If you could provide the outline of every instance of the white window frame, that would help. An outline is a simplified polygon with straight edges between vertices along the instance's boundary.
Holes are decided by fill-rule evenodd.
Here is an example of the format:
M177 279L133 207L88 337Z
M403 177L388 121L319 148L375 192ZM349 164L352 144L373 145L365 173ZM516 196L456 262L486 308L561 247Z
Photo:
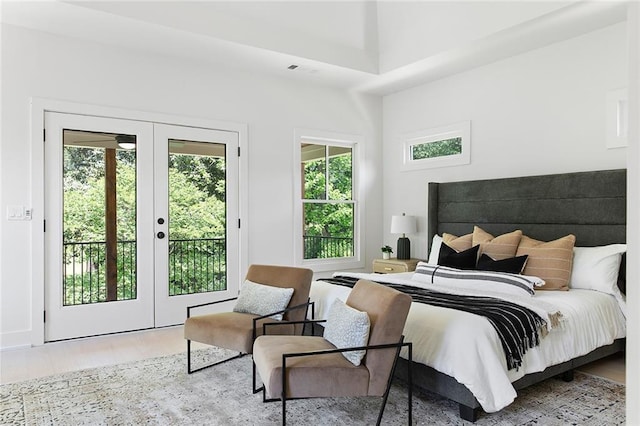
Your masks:
M364 205L360 174L363 151L362 137L357 135L299 128L294 130L294 155L293 186L294 202L293 223L294 227L293 238L294 261L296 265L309 268L316 272L330 271L340 269L351 269L364 267L362 248L364 247L361 231ZM354 210L354 257L317 259L304 259L303 248L303 209L301 159L301 145L304 141L325 145L352 148L352 198Z
M626 88L611 90L607 92L606 97L606 148L609 149L628 147L628 129L629 117L628 113L629 107L628 92Z
M429 168L443 167L470 164L470 137L471 121L464 121L449 125L422 130L401 136L403 147L403 160L401 170L407 171ZM411 155L413 146L428 143L449 139L458 138L462 139L462 152L459 154L414 160Z

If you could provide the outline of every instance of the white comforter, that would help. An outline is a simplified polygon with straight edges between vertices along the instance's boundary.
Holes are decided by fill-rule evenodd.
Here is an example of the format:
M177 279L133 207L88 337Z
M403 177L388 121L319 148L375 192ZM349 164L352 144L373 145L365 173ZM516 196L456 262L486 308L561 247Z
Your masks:
M544 370L548 366L557 364L588 353L598 347L610 344L616 339L626 337L626 321L618 302L613 296L595 291L574 289L567 291L539 291L527 301L527 305L539 305L541 312L548 311L550 306L561 312L562 318L559 326L555 327L542 339L539 346L528 350L524 357L522 367L517 370L507 370L504 352L496 332L486 318L460 311L417 303L412 304L404 330L405 340L413 343L413 360L427 365L454 378L469 389L486 412L495 412L509 405L516 398L516 392L511 383L527 374ZM315 302L315 319L326 319L327 311L337 297L344 301L352 289L315 280L311 288L310 298ZM413 273L407 273L388 275L343 273L347 275L378 281L386 281L421 287L426 286L411 279Z

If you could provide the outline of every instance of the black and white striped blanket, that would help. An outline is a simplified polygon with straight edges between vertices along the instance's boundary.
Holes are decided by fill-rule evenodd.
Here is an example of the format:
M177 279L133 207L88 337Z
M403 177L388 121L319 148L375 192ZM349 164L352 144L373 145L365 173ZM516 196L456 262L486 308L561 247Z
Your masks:
M545 320L536 313L529 309L508 301L489 297L448 294L402 284L381 282L379 283L411 295L413 301L421 303L464 311L485 317L495 329L499 337L506 356L508 370L517 369L521 366L523 357L527 350L540 344L540 331L546 324ZM341 276L335 276L331 278L322 278L321 281L353 288L358 279L355 277Z

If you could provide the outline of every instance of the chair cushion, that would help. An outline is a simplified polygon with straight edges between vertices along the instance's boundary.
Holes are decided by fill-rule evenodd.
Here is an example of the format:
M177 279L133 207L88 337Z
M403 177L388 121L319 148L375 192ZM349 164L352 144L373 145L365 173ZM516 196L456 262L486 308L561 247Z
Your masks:
M339 353L298 357L287 359L287 398L322 397L355 396L367 395L369 383L369 371L364 365L355 366ZM314 351L332 349L336 347L322 337L312 336L261 336L254 342L253 356L257 371L264 384L268 398L280 398L282 394L282 354Z
M294 292L294 288L284 288L256 283L246 279L243 284L235 306L233 312L249 313L261 316L284 310L288 305ZM282 320L282 314L277 314L270 317L277 320Z
M244 353L251 353L253 348L253 320L257 315L234 312L225 312L191 317L186 320L184 326L184 336L186 339L237 351ZM268 327L267 333L293 334L293 326L288 325ZM256 331L256 335L262 334L262 324L265 322L273 323L277 321L268 318L263 320L258 321L258 326Z
M347 305L339 299L336 299L330 308L328 314L326 326L324 332L324 338L338 348L366 346L368 342L370 323L368 313L359 311ZM341 352L344 357L356 366L360 365L362 358L366 355L366 350L356 350L358 351Z

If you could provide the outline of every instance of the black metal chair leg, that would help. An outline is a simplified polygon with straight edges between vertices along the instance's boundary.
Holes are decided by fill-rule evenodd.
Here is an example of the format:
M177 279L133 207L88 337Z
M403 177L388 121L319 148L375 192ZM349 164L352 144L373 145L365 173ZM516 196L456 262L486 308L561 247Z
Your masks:
M412 419L412 345L413 344L409 343L408 348L408 360L407 367L408 385L407 383L408 389L408 424L411 425L413 424Z
M253 372L251 373L253 374L252 381L252 386L253 394L255 394L261 391L262 390L263 392L265 388L264 385L259 388L256 388L256 382L257 384L256 375L256 367L255 363L252 358L252 367Z
M196 369L191 368L192 364L191 355L191 340L187 340L187 373L190 374L212 367L247 355L247 354L240 352L235 356L219 361L213 363ZM254 389L255 387L255 374L254 376Z
M283 354L282 361L282 392L281 396L282 402L282 426L286 426L286 359L284 355Z

